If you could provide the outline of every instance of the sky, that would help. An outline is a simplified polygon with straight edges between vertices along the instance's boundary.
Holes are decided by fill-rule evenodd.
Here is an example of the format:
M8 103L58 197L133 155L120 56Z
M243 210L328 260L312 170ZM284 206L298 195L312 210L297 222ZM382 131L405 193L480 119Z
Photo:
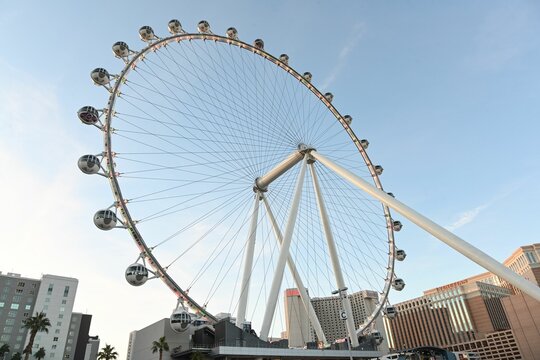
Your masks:
M352 114L354 132L370 141L369 155L374 162L384 166L383 186L402 201L502 262L520 245L540 242L536 228L540 195L540 143L537 138L540 129L540 3L532 1L377 2L357 1L190 2L184 1L50 2L1 0L0 5L0 32L6 35L0 54L0 195L3 205L0 211L0 270L34 278L46 273L79 278L79 287L74 310L93 314L91 332L118 349L121 359L125 357L129 333L169 315L176 300L162 282L150 281L141 288L133 288L124 281L124 269L137 258L137 251L126 231L100 232L91 221L95 211L113 203L106 179L82 175L75 164L80 155L102 151L100 133L82 125L75 115L80 106L106 104L106 93L92 84L88 73L97 66L119 71L122 63L111 54L113 42L124 40L133 48L143 47L137 32L140 26L151 25L158 34L166 34L166 24L172 17L180 20L185 28L194 32L199 21L206 18L216 34L234 25L247 42L259 37L265 40L265 49L276 56L286 51L298 72L311 71L314 85L335 95L333 103L342 113ZM408 254L406 261L398 264L397 273L408 283L404 291L390 295L393 303L422 295L422 291L482 272L481 268L402 218L404 227L395 240Z

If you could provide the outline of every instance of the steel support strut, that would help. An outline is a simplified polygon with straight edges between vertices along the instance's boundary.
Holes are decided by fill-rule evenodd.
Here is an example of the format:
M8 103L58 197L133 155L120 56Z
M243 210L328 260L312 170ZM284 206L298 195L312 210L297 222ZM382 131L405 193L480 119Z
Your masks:
M344 309L346 316L346 325L352 346L357 347L359 346L350 299L347 295L347 289L342 272L337 249L331 229L330 223L320 188L317 174L315 168L313 161L309 166L312 178L313 186L321 220L322 229L326 239L337 287Z
M446 244L494 274L507 281L530 296L540 302L540 288L503 265L488 255L431 220L399 201L390 196L383 191L373 186L363 179L340 166L316 151L312 150L310 153L315 159L351 183L369 194L404 216L411 221Z
M286 261L300 295L301 300L308 315L308 317L314 329L318 339L320 341L326 346L328 345L326 338L319 321L312 304L308 293L299 274L290 253ZM266 197L263 193L261 196L270 222L279 245L281 246L283 242L283 237Z
M278 178L280 176L300 162L303 159L304 155L303 151L305 146L301 143L298 150L289 155L287 158L277 165L271 170L264 175L260 177L255 180L254 190L263 192L267 190L268 185Z
M263 341L267 341L276 306L278 297L279 290L281 286L283 278L285 264L289 254L289 250L296 220L303 186L306 169L307 159L309 157L302 154L303 160L299 175L296 182L294 195L291 206L287 223L285 229L283 240L278 259L276 264L274 276L267 302L261 330L260 337Z
M250 226L248 234L248 240L245 254L244 263L243 275L238 308L236 322L236 326L242 328L245 321L245 316L247 305L253 262L255 244L258 219L260 196L258 192L256 192Z

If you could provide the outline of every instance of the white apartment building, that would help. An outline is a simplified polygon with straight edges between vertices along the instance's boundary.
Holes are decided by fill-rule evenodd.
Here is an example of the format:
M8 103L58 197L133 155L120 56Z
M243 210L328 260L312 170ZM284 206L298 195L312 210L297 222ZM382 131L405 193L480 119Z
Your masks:
M64 352L70 353L75 344L67 342L74 340L68 338L73 307L78 284L78 279L52 275L43 275L35 303L33 313L43 311L52 323L48 333L41 332L36 335L33 352L43 346L46 353L46 360L63 360Z

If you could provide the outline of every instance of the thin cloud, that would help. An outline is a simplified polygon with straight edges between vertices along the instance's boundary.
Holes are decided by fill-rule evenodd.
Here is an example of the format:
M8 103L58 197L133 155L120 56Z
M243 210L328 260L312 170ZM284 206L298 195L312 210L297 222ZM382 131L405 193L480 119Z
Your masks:
M336 65L332 69L322 83L321 88L326 89L336 80L342 71L347 61L350 54L358 44L361 38L364 33L364 25L360 23L356 23L350 31L350 35L348 39L344 46L340 51L338 56Z
M487 203L461 213L456 221L450 225L446 227L449 231L453 231L467 224L472 222L481 212L491 206L491 203Z

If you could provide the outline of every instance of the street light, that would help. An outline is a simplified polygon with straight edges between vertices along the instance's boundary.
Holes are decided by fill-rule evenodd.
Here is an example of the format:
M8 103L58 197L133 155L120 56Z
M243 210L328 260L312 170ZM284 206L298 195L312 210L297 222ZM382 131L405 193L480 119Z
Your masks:
M345 307L343 302L345 298L345 292L349 289L346 287L345 287L332 291L332 295L334 295L339 294L342 304L342 309L340 313L340 318L344 321L348 320L347 319L347 315L344 309L344 307ZM353 360L351 348L351 344L352 338L351 340L350 335L347 340L349 355L350 360Z

